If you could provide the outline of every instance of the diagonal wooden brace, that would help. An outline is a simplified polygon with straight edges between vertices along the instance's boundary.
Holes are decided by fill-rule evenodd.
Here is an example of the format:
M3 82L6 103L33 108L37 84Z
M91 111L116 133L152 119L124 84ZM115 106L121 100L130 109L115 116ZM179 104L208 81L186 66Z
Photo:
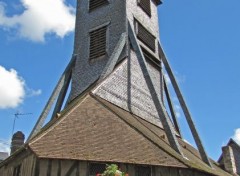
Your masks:
M167 85L165 76L163 77L164 87L164 91L166 95L167 100L169 107L170 111L173 121L175 127L181 137L182 137L182 136L179 124L177 119L176 112L174 108L174 105L171 99L171 96Z
M57 86L55 88L43 110L36 123L27 140L27 142L37 134L41 129L55 101L63 87L65 82L66 77L66 73L70 71L68 70L71 70L73 65L75 62L75 57L73 57L65 70L57 84Z
M132 28L130 23L128 23L128 33L130 40L132 46L137 55L138 61L139 63L145 78L147 85L149 89L158 114L161 121L165 130L167 137L172 148L178 153L183 156L183 154L182 152L175 133L174 129L166 111L165 110L163 105L159 97L155 95L157 94L152 81L151 77L150 77L147 69L146 62L145 58L139 45L135 34L133 29Z
M158 43L159 52L159 56L162 60L166 70L168 74L174 89L178 98L180 104L184 113L190 129L199 151L202 159L205 163L211 167L212 167L211 163L206 153L202 143L199 135L196 128L192 118L182 94L179 87L175 77L171 68L165 55L160 43Z

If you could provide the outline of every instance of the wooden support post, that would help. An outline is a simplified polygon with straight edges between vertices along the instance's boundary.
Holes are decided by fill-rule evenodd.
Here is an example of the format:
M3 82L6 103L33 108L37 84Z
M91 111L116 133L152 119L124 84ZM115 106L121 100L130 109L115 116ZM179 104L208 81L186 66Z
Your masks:
M71 80L71 76L72 72L71 68L69 69L68 69L65 75L65 78L63 86L59 94L54 110L52 114L51 120L55 118L57 114L58 113L60 112L65 98L66 96L67 91Z
M27 140L27 142L34 136L39 132L43 125L54 103L59 94L62 89L63 88L66 76L66 73L71 69L73 64L75 61L75 57L73 57L65 70L57 84L57 85L54 90L48 101L43 110L38 120L30 134Z
M202 143L199 135L196 128L192 118L182 94L178 85L175 77L171 68L169 64L162 48L161 47L160 43L158 43L159 53L159 55L162 60L166 70L168 74L174 89L178 98L180 104L184 113L190 129L199 151L202 159L205 163L211 167L212 167L209 159L206 153Z
M164 88L164 92L165 92L168 104L172 118L174 125L177 131L181 137L182 137L182 136L179 124L177 119L176 112L174 108L174 105L171 99L171 96L168 88L167 85L165 77L163 77Z
M170 144L173 149L178 153L183 156L181 149L176 136L175 133L175 131L169 118L167 113L164 108L160 99L160 97L156 96L157 94L150 76L148 72L145 59L141 49L139 45L135 34L134 31L131 26L129 22L128 25L128 32L131 44L132 44L133 48L137 55L138 61L139 63L148 87L151 94L151 96L156 107L158 115L162 123L164 128Z
M126 44L126 33L122 33L122 34L119 40L114 49L114 50L107 63L98 81L98 83L100 82L112 72L122 52L124 47Z

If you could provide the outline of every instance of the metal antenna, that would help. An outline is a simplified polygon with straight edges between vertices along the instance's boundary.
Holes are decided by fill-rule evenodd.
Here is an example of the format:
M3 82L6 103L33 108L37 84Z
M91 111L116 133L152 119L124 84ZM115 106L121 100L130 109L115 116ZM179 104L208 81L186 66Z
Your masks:
M20 117L18 116L23 116L33 114L31 113L20 113L18 112L14 114L14 122L13 123L12 136L14 132L16 119Z

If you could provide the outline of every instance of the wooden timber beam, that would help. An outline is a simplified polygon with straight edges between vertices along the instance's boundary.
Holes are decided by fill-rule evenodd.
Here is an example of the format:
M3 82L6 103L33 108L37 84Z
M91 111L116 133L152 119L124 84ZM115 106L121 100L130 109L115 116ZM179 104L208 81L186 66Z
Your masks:
M196 128L189 110L184 99L177 82L172 70L165 55L160 43L158 43L159 55L159 56L162 60L166 70L168 74L174 89L178 98L179 102L181 106L187 121L190 129L199 151L202 159L205 163L211 167L212 167L211 163L205 151L204 147L202 143L199 135Z
M65 99L66 95L71 79L72 73L72 69L75 63L75 61L71 66L71 68L67 69L65 74L65 78L63 86L59 94L55 107L52 114L51 120L55 118L58 112L59 113L61 110L62 106Z
M64 83L66 79L66 73L68 73L70 69L71 70L73 65L75 62L75 57L73 57L65 70L60 78L60 79L57 84L54 90L43 110L36 123L27 140L27 142L40 131L53 105L55 101L62 89L64 85Z
M183 156L181 149L176 136L175 131L169 118L167 112L166 112L162 103L160 99L160 97L156 96L157 94L152 81L151 77L149 76L146 64L146 60L145 59L142 51L138 43L136 36L132 27L130 23L128 21L128 33L130 40L130 42L133 48L137 55L138 61L139 63L145 79L150 92L154 103L157 110L158 115L162 123L167 136L170 144L173 149L178 153Z
M169 108L172 118L174 125L177 131L181 137L182 137L182 136L179 124L177 119L176 112L174 108L174 105L171 99L171 96L168 88L167 85L165 76L163 77L164 87L164 91L166 95L167 100Z

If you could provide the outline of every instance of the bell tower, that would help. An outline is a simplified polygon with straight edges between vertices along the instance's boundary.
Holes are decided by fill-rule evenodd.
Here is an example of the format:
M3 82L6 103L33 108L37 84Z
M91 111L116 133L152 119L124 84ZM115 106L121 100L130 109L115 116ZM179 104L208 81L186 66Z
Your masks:
M107 102L114 106L131 113L132 115L150 123L164 130L170 145L179 155L184 156L179 143L179 138L183 138L177 120L163 72L163 65L170 78L173 87L180 103L202 159L207 165L212 166L205 151L191 116L172 71L165 54L160 44L157 7L161 4L161 0L77 0L77 7L74 48L74 50L71 61L65 70L37 122L28 140L34 136L39 132L43 125L48 113L56 100L55 106L53 110L52 119L57 119L57 114L61 112L68 88L71 90L65 107L73 106L75 100L85 96L87 94ZM164 93L170 110L168 114L164 101Z

